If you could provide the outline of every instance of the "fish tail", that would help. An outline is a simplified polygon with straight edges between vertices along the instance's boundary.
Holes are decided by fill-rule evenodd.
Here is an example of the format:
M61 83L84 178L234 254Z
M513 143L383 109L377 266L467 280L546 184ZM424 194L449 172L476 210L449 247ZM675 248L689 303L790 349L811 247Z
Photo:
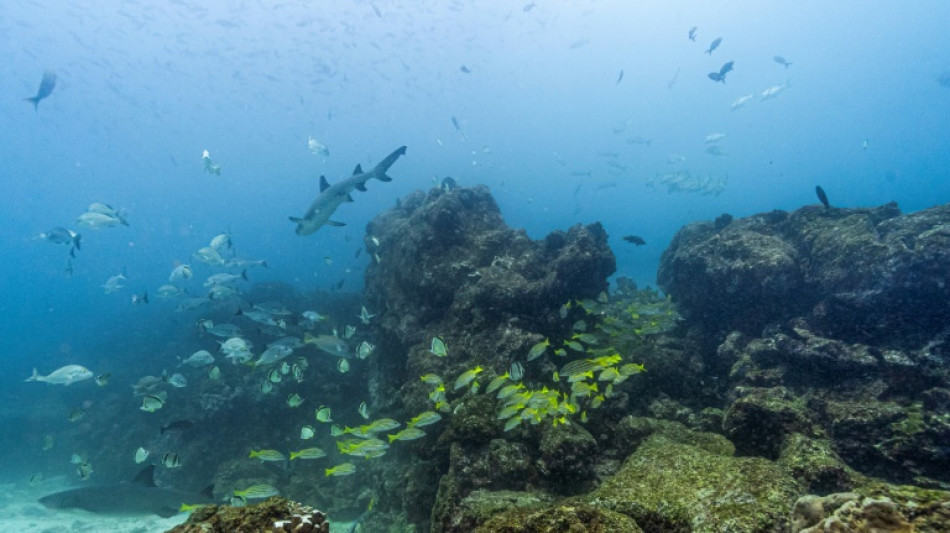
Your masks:
M32 376L31 376L25 380L26 382L35 381L39 381L39 376L36 368L34 367L32 372Z
M35 111L38 112L38 104L40 100L40 97L29 97L22 100L32 103L34 106Z
M381 181L390 181L393 179L384 173L395 163L398 158L406 153L406 146L402 146L394 151L378 164L376 168L376 177Z

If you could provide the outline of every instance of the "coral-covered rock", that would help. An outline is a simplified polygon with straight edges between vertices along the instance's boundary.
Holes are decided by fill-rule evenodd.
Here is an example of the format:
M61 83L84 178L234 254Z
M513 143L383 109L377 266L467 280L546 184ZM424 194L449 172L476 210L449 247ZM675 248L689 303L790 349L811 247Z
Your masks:
M581 503L568 503L540 509L515 508L494 517L476 529L474 533L547 533L560 532L583 533L641 533L642 531L633 519L620 513L599 507Z
M946 531L950 522L950 493L926 492L911 490L914 499L908 499L895 488L893 492L899 497L895 500L886 495L869 496L856 493L835 493L825 496L807 495L798 499L794 506L792 514L792 533L813 533L863 531L882 533L938 533Z
M261 503L244 507L218 506L204 506L195 510L185 523L171 529L168 533L232 533L236 532L251 533L329 533L329 523L323 513L312 508L278 497L273 497Z

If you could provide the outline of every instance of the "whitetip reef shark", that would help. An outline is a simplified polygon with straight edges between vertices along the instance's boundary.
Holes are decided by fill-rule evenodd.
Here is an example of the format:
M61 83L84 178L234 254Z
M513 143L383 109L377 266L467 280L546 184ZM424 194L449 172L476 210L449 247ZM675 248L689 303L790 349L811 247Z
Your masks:
M297 224L296 231L297 235L305 236L317 232L323 225L342 226L346 224L329 219L341 203L354 201L350 194L353 190L366 191L366 181L375 178L386 183L393 180L385 173L400 156L404 155L406 151L406 146L402 146L394 151L369 171L363 172L360 165L357 165L352 176L331 186L324 176L320 176L320 194L313 202L303 217L288 217Z

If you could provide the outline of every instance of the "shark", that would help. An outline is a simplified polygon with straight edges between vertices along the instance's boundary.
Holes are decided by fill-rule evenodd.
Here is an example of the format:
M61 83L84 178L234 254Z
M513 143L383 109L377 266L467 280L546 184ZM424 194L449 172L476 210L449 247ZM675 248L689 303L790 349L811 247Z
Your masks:
M359 163L350 177L332 185L327 182L325 176L320 175L320 194L313 202L303 217L288 217L291 221L297 224L296 234L302 236L313 234L325 225L342 226L346 224L329 219L337 208L345 202L353 202L351 194L352 190L366 191L366 182L374 178L384 182L393 181L385 172L396 162L399 157L406 153L406 146L402 146L394 151L369 171L364 173Z
M173 516L181 512L182 504L209 504L213 502L213 484L199 494L187 493L159 487L154 482L155 465L150 465L138 473L132 481L114 484L78 488L54 493L40 498L39 502L46 507L52 509L81 509L104 515L135 515L154 514L164 518Z

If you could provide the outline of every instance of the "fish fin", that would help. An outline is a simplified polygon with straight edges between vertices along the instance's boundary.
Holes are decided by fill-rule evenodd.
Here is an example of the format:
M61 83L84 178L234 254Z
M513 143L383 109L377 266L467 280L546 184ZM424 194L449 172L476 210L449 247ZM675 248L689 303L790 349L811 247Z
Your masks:
M39 376L36 368L34 367L33 369L32 376L31 376L25 380L26 382L35 381L39 381Z
M354 202L354 200L350 194L347 194L345 198L345 201L348 202Z
M204 488L200 493L201 495L206 497L210 500L214 500L213 496L215 485L216 484L212 483L211 484Z
M240 277L244 279L246 281L248 281L247 273L247 269L243 269L245 270L242 270Z
M153 488L157 487L154 481L154 475L155 465L149 465L142 470L133 478L132 483L140 484L146 487Z
M355 175L362 174L363 172L360 164L357 164L354 170L353 175Z
M38 104L40 100L41 99L37 96L38 97L31 97L25 98L22 100L32 103L34 106L35 111L38 112Z
M381 174L376 177L381 181L384 182L388 182L392 181L392 178L385 174Z
M299 224L303 222L305 220L299 217L289 216L289 220L295 223Z
M365 192L367 191L366 187L365 182L363 183L357 183L355 186L355 188L361 192Z
M346 224L341 222L329 220L326 223L327 225L340 227L341 226L345 226Z
M330 187L325 177L326 176L321 175L320 178L320 190L321 194L323 192Z

